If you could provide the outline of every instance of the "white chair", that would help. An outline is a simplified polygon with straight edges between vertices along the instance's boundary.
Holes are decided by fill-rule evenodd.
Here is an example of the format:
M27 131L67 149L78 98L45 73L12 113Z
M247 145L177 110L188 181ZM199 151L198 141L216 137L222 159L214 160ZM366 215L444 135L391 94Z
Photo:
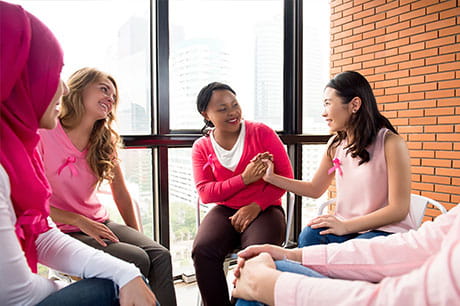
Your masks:
M447 213L446 209L443 205L436 201L421 195L411 194L410 207L410 216L417 229L421 225L428 204L432 205L441 211L442 214ZM337 199L333 198L321 204L318 210L318 215L322 215L325 208L334 203Z

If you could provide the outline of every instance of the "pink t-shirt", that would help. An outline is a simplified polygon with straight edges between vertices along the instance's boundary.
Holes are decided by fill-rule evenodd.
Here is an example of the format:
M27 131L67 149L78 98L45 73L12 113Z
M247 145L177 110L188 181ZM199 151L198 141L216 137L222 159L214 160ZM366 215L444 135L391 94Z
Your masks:
M359 165L360 158L352 158L350 154L346 154L346 141L344 141L337 147L335 157L339 159L342 172L336 170L335 178L336 178L337 195L335 215L340 219L345 220L369 214L388 205L388 180L387 165L385 157L384 144L385 135L390 130L383 128L379 130L375 141L365 149L370 153L370 161ZM408 214L405 219L400 222L380 227L378 230L394 233L407 231L417 227Z
M81 152L71 142L60 123L52 130L40 130L41 139L38 147L44 161L45 171L47 177L52 188L52 195L50 201L51 206L64 210L80 214L98 222L103 222L107 220L109 216L107 211L96 196L96 177L90 168L86 160L86 150ZM66 224L56 223L63 232L70 232L81 231L77 227Z

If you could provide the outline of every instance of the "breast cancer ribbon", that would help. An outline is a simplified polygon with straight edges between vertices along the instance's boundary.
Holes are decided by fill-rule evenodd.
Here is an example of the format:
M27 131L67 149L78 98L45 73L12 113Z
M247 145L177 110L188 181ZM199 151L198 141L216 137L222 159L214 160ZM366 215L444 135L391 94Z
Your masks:
M214 160L212 154L209 154L208 157L208 161L204 164L202 169L204 170L208 167L211 167L212 171L216 170L215 169Z
M78 174L77 170L74 164L76 162L76 158L73 156L69 156L66 160L60 167L57 172L58 175L60 175L62 171L65 167L68 167L71 172L72 177L73 176L77 176Z
M328 175L329 175L335 171L338 170L340 175L342 176L343 175L343 171L341 167L341 163L339 159L337 158L336 157L333 161L334 166L329 169L328 171Z

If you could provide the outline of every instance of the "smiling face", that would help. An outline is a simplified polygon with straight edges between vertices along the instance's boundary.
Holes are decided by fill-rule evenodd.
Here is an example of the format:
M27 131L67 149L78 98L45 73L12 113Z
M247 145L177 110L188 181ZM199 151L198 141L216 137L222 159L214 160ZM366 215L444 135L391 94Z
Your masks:
M327 86L324 92L324 110L322 115L326 120L328 124L329 128L331 132L345 131L347 129L349 120L355 111L356 113L356 105L353 103L343 104L343 98L338 95L336 90Z
M240 106L235 95L231 91L227 90L215 90L212 94L211 98L205 111L201 113L205 119L211 121L214 125L216 129L221 132L235 133L239 132L242 116L242 111Z
M39 124L40 128L51 129L55 128L57 123L57 119L60 111L61 97L68 93L68 88L64 82L60 79L56 92L51 101L49 105L42 116Z
M87 116L92 116L96 120L105 119L111 112L116 102L116 97L117 93L114 84L107 78L101 78L95 82L90 84L84 89L83 94L83 102Z

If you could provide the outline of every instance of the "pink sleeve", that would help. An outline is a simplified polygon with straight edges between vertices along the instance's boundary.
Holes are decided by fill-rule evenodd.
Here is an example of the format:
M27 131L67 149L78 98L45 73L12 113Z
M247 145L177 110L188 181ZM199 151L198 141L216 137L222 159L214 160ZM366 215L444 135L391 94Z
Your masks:
M275 285L275 305L319 305L439 305L457 305L460 300L460 253L460 243L457 239L445 244L442 249L420 267L400 276L385 278L378 284L361 281L356 281L332 279L319 279L288 273L281 274Z
M276 133L270 128L264 125L259 128L261 141L265 146L264 150L274 155L274 169L275 173L288 178L293 178L293 170L288 156L282 142ZM255 202L264 210L271 205L285 193L286 191L268 183L258 185L261 187L259 194L260 195Z
M307 266L321 273L334 278L361 280L376 282L386 277L404 274L423 265L431 256L440 250L447 234L452 228L456 218L460 220L459 214L460 206L451 209L447 214L439 216L435 222L425 222L419 230L396 234L385 237L378 237L371 239L353 239L341 244L318 245L303 248L302 263Z
M240 174L223 181L217 181L214 176L210 167L204 167L208 160L208 159L203 142L196 142L192 149L192 154L193 172L195 183L199 197L203 203L211 203L223 201L227 199L246 187Z

